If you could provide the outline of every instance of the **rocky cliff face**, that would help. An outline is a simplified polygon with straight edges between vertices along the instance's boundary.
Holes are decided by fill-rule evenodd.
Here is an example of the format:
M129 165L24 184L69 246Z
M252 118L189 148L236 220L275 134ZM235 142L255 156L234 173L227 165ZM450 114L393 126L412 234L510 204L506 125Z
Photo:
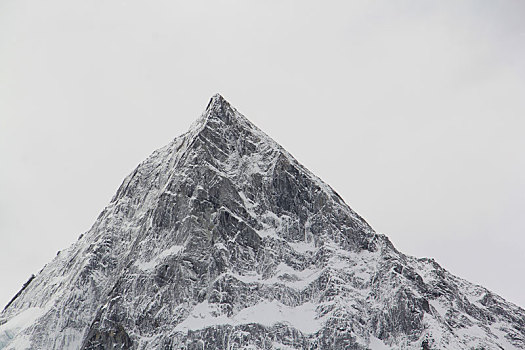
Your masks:
M525 311L483 288L451 275L431 259L417 259L398 252L386 237L378 234L342 200L338 194L297 162L293 157L228 104L221 96L215 95L206 110L188 132L152 154L128 176L90 230L72 246L61 253L29 281L0 315L0 349L364 349L525 349Z

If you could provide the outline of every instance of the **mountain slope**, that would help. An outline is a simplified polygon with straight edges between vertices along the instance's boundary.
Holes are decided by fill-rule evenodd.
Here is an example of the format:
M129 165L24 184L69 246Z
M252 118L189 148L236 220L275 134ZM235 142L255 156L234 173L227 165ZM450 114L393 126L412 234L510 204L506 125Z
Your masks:
M219 95L215 95L202 115L188 132L152 154L128 176L90 230L68 249L63 251L31 280L0 315L0 349L269 349L274 348L301 349L525 349L525 311L483 288L451 275L432 260L412 258L397 251L387 237L378 234L342 200L338 194L300 164L287 152L252 124Z

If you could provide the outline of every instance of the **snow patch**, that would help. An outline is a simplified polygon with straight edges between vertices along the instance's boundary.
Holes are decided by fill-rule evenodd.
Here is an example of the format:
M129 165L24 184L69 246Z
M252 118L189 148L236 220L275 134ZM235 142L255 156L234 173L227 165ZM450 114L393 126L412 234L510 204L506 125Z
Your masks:
M320 268L308 268L301 270L296 270L284 263L282 261L276 268L272 277L264 279L261 274L251 273L242 275L231 272L228 274L244 283L250 284L251 283L259 283L269 285L278 283L294 289L300 290L306 287L320 276L324 270Z
M390 347L383 343L383 341L376 337L371 335L370 337L370 341L369 346L370 350L391 350L391 347Z
M287 243L297 252L302 253L313 252L317 250L313 241L309 241L311 242L293 242Z
M220 243L215 243L214 246L217 250L227 250L226 246L223 243L219 242Z
M149 271L153 270L161 261L167 257L177 254L182 251L184 247L179 245L175 245L170 248L163 251L159 254L157 255L151 260L147 262L141 261L137 261L134 265L141 270L146 272Z
M429 302L431 306L435 308L435 309L441 317L445 318L445 316L448 310L448 308L442 305L440 301L436 300L430 300Z
M234 326L244 324L257 323L268 327L278 323L284 323L307 334L315 333L322 328L322 321L317 317L316 307L311 301L295 307L287 306L275 300L271 301L264 301L253 306L240 310L237 314L230 318L223 314L219 313L218 308L216 304L211 304L207 301L197 304L188 317L175 328L176 331L183 331L200 329L218 325L230 325Z

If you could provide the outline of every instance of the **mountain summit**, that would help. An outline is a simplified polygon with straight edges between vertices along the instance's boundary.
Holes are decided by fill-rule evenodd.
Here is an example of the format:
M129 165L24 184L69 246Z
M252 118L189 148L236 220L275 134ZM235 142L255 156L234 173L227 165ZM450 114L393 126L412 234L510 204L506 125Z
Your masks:
M525 311L483 288L451 275L433 260L410 257L396 250L387 237L378 234L327 185L295 160L291 155L244 117L220 95L214 95L203 114L188 131L148 157L126 178L111 201L90 229L27 282L0 315L0 349L69 349L74 350L117 349L310 349L525 349Z

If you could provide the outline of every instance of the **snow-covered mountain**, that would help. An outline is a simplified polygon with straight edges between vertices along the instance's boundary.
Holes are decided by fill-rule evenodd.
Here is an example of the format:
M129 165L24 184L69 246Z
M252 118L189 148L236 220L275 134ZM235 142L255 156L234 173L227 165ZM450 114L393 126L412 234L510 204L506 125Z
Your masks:
M301 165L285 150L251 123L219 95L214 95L202 115L187 132L152 154L127 177L108 206L102 212L91 229L28 281L0 315L0 349L380 349L525 349L525 311L485 289L450 274L432 259L418 259L398 252L386 236L378 234L331 188Z

